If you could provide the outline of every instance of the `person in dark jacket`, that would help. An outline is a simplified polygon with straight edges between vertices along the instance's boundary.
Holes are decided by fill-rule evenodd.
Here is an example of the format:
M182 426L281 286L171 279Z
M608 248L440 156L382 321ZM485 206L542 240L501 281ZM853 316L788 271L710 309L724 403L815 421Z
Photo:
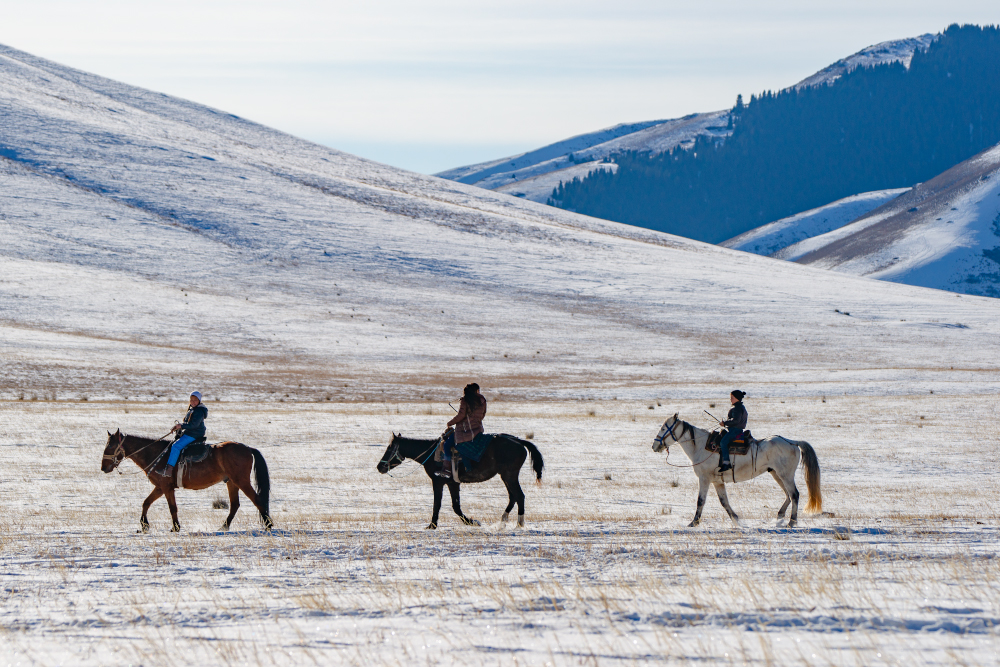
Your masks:
M730 398L732 406L725 421L719 422L720 426L728 430L723 434L720 444L720 463L719 472L724 472L732 469L729 453L729 446L733 439L741 439L748 423L748 413L742 401L746 394L740 390L733 390Z
M206 433L206 427L204 421L208 413L207 407L201 402L202 394L198 391L193 391L190 397L189 407L182 423L175 424L170 432L179 432L179 436L172 445L167 463L160 474L165 477L171 477L176 464L182 450L190 444L205 437Z
M476 436L483 433L484 429L482 421L487 411L487 400L481 395L479 384L471 383L465 386L457 415L447 423L447 427L454 427L454 445L471 442ZM442 469L435 474L444 477L451 477L451 461L452 455L446 445L442 455Z

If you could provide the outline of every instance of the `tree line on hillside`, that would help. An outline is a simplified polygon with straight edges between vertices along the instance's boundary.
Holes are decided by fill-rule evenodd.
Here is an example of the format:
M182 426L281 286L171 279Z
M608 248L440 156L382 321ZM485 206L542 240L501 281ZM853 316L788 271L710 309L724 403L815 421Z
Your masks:
M898 62L853 70L830 85L754 95L746 106L740 97L731 112L733 134L725 140L701 136L692 147L655 155L633 151L616 155L617 171L598 170L583 178L557 186L548 202L552 205L590 215L716 243L763 224L861 192L909 186L925 181L1000 141L1000 28L952 25L926 50L915 53L908 68Z

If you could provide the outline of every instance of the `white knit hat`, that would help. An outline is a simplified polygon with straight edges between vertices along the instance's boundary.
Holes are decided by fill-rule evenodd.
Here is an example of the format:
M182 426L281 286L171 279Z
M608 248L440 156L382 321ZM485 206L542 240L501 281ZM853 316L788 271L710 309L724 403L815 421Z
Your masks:
M199 402L202 401L202 396L201 392L197 391L193 391L190 395L198 398Z

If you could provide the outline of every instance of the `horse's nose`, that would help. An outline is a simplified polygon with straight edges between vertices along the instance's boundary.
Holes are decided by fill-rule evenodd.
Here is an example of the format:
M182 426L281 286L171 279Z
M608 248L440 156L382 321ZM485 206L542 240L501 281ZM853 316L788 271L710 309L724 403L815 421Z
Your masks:
M388 465L384 462L379 462L377 466L377 471L382 474L384 474L388 472Z

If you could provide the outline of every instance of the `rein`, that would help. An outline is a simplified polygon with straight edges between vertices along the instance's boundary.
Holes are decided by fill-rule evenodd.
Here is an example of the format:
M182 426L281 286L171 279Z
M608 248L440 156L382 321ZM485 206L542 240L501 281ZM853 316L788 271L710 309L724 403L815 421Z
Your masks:
M114 452L110 455L104 454L101 461L109 459L113 461L115 470L127 458L131 459L134 456L155 444L164 440L174 431L171 431L166 434L154 440L130 454L126 454L124 447L124 440L126 436L123 434ZM139 472L133 473L128 473L129 475L147 474L163 456L169 449L168 445L146 468L140 468ZM117 470L121 476L127 474L119 470Z

